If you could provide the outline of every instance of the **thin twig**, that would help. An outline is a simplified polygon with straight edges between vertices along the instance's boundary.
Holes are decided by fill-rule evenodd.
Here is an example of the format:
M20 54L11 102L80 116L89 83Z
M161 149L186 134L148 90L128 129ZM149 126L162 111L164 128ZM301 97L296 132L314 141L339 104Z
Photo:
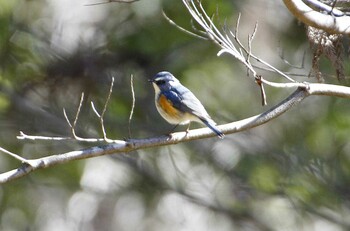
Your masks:
M101 116L95 107L93 101L91 101L91 106L94 112L97 116L99 119Z
M245 65L248 69L253 75L255 79L259 78L253 66L250 61L250 59L253 59L267 67L268 70L277 73L289 81L293 83L298 83L293 79L286 74L270 64L263 60L258 57L252 53L251 46L252 41L256 34L257 30L257 24L255 25L253 33L248 39L248 49L243 45L239 39L239 31L241 14L238 15L238 18L236 23L235 32L229 31L224 26L224 35L218 30L210 17L206 13L202 5L198 2L199 10L193 0L183 0L184 4L194 20L203 28L206 33L208 38L212 40L221 47L221 50L217 53L218 57L224 53L228 53L232 55ZM238 46L238 48L235 47L228 35L229 34L232 36L236 42ZM247 57L245 58L242 52L244 52ZM263 95L264 89L261 89ZM276 84L279 85L279 83Z
M262 78L260 78L260 81L263 83L272 87L279 88L294 88L299 87L303 88L309 85L310 84L306 82L304 83L297 82L289 83L278 83L269 81Z
M253 35L249 35L248 33L248 52L246 60L248 64L249 63L251 66L250 59L252 52L252 43L254 35L254 33L253 31ZM257 26L257 22L255 25L255 29Z
M20 135L17 136L17 139L24 140L34 140L53 141L59 141L70 140L74 140L82 142L91 143L102 142L106 140L103 138L89 138L75 137L77 138L71 137L56 137L44 136L30 135L26 134L21 131L20 130ZM110 141L110 143L114 142L115 141Z
M282 61L288 65L293 68L300 69L304 69L305 65L306 51L307 50L304 50L301 63L300 65L295 65L290 62L285 58L284 54L284 50L283 48L279 46L278 48L279 48L278 50L278 54ZM269 71L271 71L270 69Z
M107 98L106 100L101 114L99 114L99 113L95 107L93 101L91 101L91 106L93 110L99 119L101 128L103 135L104 140L107 142L114 142L111 139L107 138L107 137L104 124L104 116L107 109L108 104L110 100L112 92L113 92L114 81L114 77L112 77L110 87Z
M250 51L246 49L239 39L238 32L239 34L239 27L240 19L241 15L239 14L236 24L235 33L230 32L231 36L232 35L239 47L240 53L231 41L226 32L226 36L221 33L217 28L211 19L204 10L203 6L199 2L199 11L194 1L183 0L183 2L189 12L193 18L206 32L208 37L221 47L221 49L217 55L219 56L224 53L228 53L232 55L245 65L254 75L254 78L256 78L257 74L252 66L242 54L242 49L246 54L246 55L265 65L274 71L290 81L295 82L294 80L284 73L261 59L256 56ZM255 36L257 29L257 25L255 25L252 38Z
M75 136L75 131L74 131L79 117L83 102L84 98L84 92L82 92L79 104L75 117L72 128L73 128L74 134Z
M20 156L5 149L1 147L0 148L0 152L2 152L22 162L22 163L26 163L28 161L24 158L23 158Z
M261 76L257 76L256 78L256 82L258 85L260 89L261 96L262 102L262 106L268 105L267 104L267 100L265 91L264 86L262 81L262 77Z
M288 80L292 82L296 82L296 81L281 71L265 61L252 54L251 53L252 58L253 58L257 61L263 64L272 70Z
M128 124L129 138L131 138L131 121L133 116L135 105L135 95L133 83L133 75L131 75L130 82L132 97L132 105L129 117Z
M248 35L248 51L249 51L247 55L246 62L250 65L248 66L252 66L251 61L250 63L250 59L252 52L252 43L257 31L258 27L258 23L256 22L252 35ZM255 71L254 75L256 79L256 83L257 83L260 89L261 94L262 106L268 105L267 104L267 99L266 94L263 83L261 80L261 76L259 74L259 77Z
M251 51L250 53L241 42L239 39L239 30L241 14L239 13L236 24L235 30L234 34L232 31L229 31L232 37L234 38L240 49L241 53L240 53L243 58L242 50L243 51L248 55L250 56L252 55ZM248 68L248 69L255 73L255 72L252 66L248 63L246 63L246 59L244 63ZM246 65L248 64L248 66Z
M166 15L164 11L162 11L162 13L164 17L169 23L177 28L181 31L192 36L199 38L199 39L208 40L208 38L202 36L192 32L178 25Z
M108 104L110 100L112 92L113 92L114 80L114 76L113 78L112 76L111 81L109 92L105 103L104 106L101 116L103 117L107 109Z
M63 113L66 120L66 121L72 130L72 125L67 115L65 108L63 108Z
M41 140L54 141L71 140L75 138L69 137L52 137L42 136L38 136L28 135L26 134L22 131L20 131L20 136L19 134L16 138L20 140Z
M78 108L74 119L73 124L70 121L66 112L65 108L63 108L63 113L66 120L71 129L71 131L73 138L78 140L81 139L81 138L76 135L75 129L79 116L82 106L82 105L84 98L84 91L81 95L81 96Z
M336 9L335 6L336 2L335 0L332 4L332 6L327 5L319 1L315 0L307 0L305 1L312 5L316 8L321 9L319 10L326 11L328 13L337 17L340 17L345 15L345 13L340 10Z

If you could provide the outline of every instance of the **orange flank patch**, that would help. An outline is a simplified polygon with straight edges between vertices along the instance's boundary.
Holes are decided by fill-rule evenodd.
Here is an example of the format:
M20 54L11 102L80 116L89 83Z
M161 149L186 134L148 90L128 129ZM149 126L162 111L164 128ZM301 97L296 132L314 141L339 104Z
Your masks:
M163 95L160 95L158 103L159 103L159 105L168 116L177 118L178 116L179 118L179 111L175 108L174 108L172 103Z

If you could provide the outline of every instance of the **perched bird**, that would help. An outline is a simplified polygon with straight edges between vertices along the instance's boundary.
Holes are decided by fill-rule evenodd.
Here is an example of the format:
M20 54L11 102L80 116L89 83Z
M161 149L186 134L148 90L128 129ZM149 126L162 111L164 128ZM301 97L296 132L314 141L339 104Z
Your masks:
M164 71L157 73L152 79L148 80L152 83L155 91L155 102L157 110L164 119L171 124L182 125L188 124L192 121L202 123L209 127L212 131L218 135L218 137L223 138L224 134L216 128L216 124L211 118L208 114L204 107L194 94L188 89L181 84L179 80L174 77L171 73Z

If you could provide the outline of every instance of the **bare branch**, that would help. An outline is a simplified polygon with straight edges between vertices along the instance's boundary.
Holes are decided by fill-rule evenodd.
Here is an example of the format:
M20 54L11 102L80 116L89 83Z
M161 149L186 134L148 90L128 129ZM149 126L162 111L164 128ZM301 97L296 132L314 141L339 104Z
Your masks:
M164 11L162 11L162 13L164 17L169 23L177 28L181 31L192 36L196 37L200 39L208 40L208 38L202 36L192 32L178 25L166 15Z
M250 63L250 59L252 52L252 42L256 33L258 27L258 23L256 23L254 29L253 33L252 35L248 35L248 52L246 60Z
M93 101L91 101L91 106L94 112L99 119L101 116L95 107Z
M21 131L20 130L20 135L17 136L17 139L24 140L34 140L53 141L58 141L69 140L73 140L90 143L103 142L107 141L103 138L93 138L71 137L56 137L44 136L30 135L26 134Z
M110 142L110 139L107 138L104 124L104 116L107 109L108 104L110 100L112 92L113 92L114 78L115 77L113 77L112 76L111 83L108 95L105 103L104 106L103 110L101 114L100 121L101 127L103 134L103 136L106 142Z
M114 82L114 78L112 76L112 79L110 87L107 98L104 105L101 115L99 113L96 109L93 103L94 102L91 102L91 106L93 110L99 119L100 121L101 127L103 134L103 138L85 138L77 136L75 130L79 117L83 102L84 98L84 93L82 93L75 117L73 123L71 123L69 119L65 109L63 109L63 113L66 120L71 129L72 137L52 137L44 136L28 135L20 131L20 135L16 137L19 139L38 140L55 141L70 140L75 140L83 142L102 142L104 141L108 143L115 142L112 140L107 138L104 125L104 115L107 109L108 103L110 99L113 89Z
M199 4L200 10L198 9L193 1L183 0L183 2L189 12L194 20L200 25L207 34L207 36L215 42L220 46L221 46L223 51L219 54L221 54L225 52L229 53L235 57L243 62L244 62L244 60L238 51L233 45L232 47L232 43L226 39L226 37L222 35L215 25L211 20L211 19L206 13L201 5L202 4Z
M275 72L279 74L283 77L287 79L292 82L296 82L296 81L287 75L283 72L273 66L267 62L261 59L253 54L250 54L250 56L256 60L256 61L261 63L269 68Z
M110 100L112 92L113 92L114 80L114 76L113 78L112 76L111 81L109 92L105 103L104 106L101 116L102 117L103 117L107 109L108 104Z
M75 133L75 128L79 117L83 102L84 98L84 92L82 92L79 104L75 117L72 127L72 131L73 135L75 138L77 137Z
M260 81L263 83L268 85L272 87L279 88L297 88L295 87L308 88L306 87L310 84L306 83L301 83L297 82L289 83L279 83L268 81L262 78L260 78Z
M329 6L325 4L320 1L316 0L304 0L307 2L317 8L328 13L329 14L331 14L337 17L343 16L345 15L344 12L343 12L339 10L334 8L335 6L336 1L334 1L333 6Z
M216 54L219 56L225 53L231 54L233 56L246 66L248 70L252 72L255 79L259 77L253 67L249 61L250 57L266 66L271 70L277 73L288 80L288 81L295 82L294 80L284 73L253 54L250 49L246 49L239 39L238 33L239 29L240 18L240 14L239 14L236 25L235 32L229 31L223 34L215 25L211 19L204 10L203 6L199 2L199 10L193 0L182 0L188 11L191 15L194 20L201 26L206 33L208 37L218 45L222 49ZM257 25L255 25L253 33L250 37L251 41L254 37L257 30ZM234 38L238 46L238 48L234 45L229 36L229 34ZM244 57L242 51L244 51L247 57Z
M78 140L81 139L81 138L76 135L75 128L78 120L82 105L84 98L84 93L82 93L81 96L78 108L77 107L77 111L73 122L73 125L70 121L68 117L65 109L63 109L63 113L66 120L71 129L71 131L73 138Z
M230 32L231 34L234 38L237 43L240 47L240 48L244 50L245 53L256 60L256 61L261 63L266 66L271 70L279 74L285 78L292 82L295 82L295 80L291 78L287 75L273 66L261 59L256 56L250 51L245 48L238 38L239 37L238 34L240 18L240 13L237 20L237 22L235 31L234 35L231 30ZM256 33L255 31L254 34ZM253 67L252 68L254 71Z
M99 114L95 107L93 102L91 100L91 106L93 110L97 116L99 118L100 122L101 129L103 133L103 137L106 142L112 142L112 140L108 138L107 137L104 124L104 116L107 109L108 104L110 100L112 92L113 92L114 81L114 77L112 77L110 87L107 98L106 100L101 114Z
M72 130L72 128L73 127L67 115L65 108L63 108L63 113L66 120L66 121Z
M244 64L254 75L255 79L261 88L262 100L266 100L265 92L263 84L275 87L286 88L298 88L291 95L277 105L263 113L238 121L218 126L221 131L226 134L230 134L242 131L259 126L276 118L284 113L307 97L313 95L323 95L350 98L350 87L325 84L301 83L296 82L282 72L252 54L251 48L253 39L256 33L257 26L255 27L252 35L248 37L248 49L246 49L238 39L239 17L235 34L230 31L225 33L221 33L214 24L212 20L205 12L201 4L197 7L194 1L183 0L183 2L193 18L204 30L209 38L219 45L221 49L218 54L228 53L232 55ZM114 154L119 153L124 153L146 148L169 145L187 141L200 139L217 136L208 128L204 128L181 132L174 133L169 136L141 139L115 140L108 139L105 131L103 118L107 108L113 89L114 78L112 78L110 89L101 114L96 109L92 101L91 104L93 110L100 120L101 127L103 132L103 139L88 139L80 138L75 135L75 129L82 105L84 94L82 94L78 108L73 123L71 123L64 109L64 115L72 131L73 138L53 137L50 140L75 139L89 142L106 141L111 143L102 146L98 146L78 151L74 151L61 154L48 156L36 159L31 159L27 160L4 149L0 150L12 157L24 162L19 168L0 174L0 183L4 183L26 175L35 170L65 163L74 160L90 158L97 156ZM270 68L283 76L291 82L288 83L276 83L267 81L257 74L250 62L251 57L252 58ZM131 76L131 90L133 98L132 106L129 118L129 136L131 136L131 131L130 126L135 104L135 95L133 87L133 76ZM19 138L22 139L47 139L39 136L29 136L21 132ZM231 40L229 34L236 40L235 44ZM238 47L234 46L238 43Z
M252 42L256 34L258 26L258 23L256 22L252 35L248 35L248 52L247 56L246 61L251 67L253 65L250 63L250 59L252 52ZM262 78L261 76L257 76L257 74L255 74L256 82L258 85L260 89L262 102L262 106L268 105L267 104L267 100L265 91L263 83L261 80Z
M267 100L265 91L263 83L262 78L263 77L259 76L257 77L256 78L256 82L258 85L260 89L261 96L262 102L262 106L268 105L267 104Z
M329 15L318 12L314 10L307 5L301 0L283 0L284 3L289 10L297 19L301 21L307 25L312 26L325 31L332 34L350 34L350 16L333 17L335 15ZM331 12L334 13L334 8Z
M130 113L128 122L129 138L131 138L131 121L133 116L135 105L135 95L133 83L133 75L131 75L130 82L132 97L132 105Z
M101 146L92 147L92 148L55 155L45 157L36 159L25 160L25 164L16 169L0 174L0 183L4 183L26 175L35 170L42 168L46 168L51 166L65 163L73 160L84 159L104 155L129 152L145 148L169 145L187 141L200 139L217 136L208 128L202 128L183 132L177 132L170 135L172 136L164 136L153 138L142 139L116 140L109 144ZM335 85L314 83L306 84L306 83L301 86L293 93L288 97L277 105L273 107L265 112L249 118L234 122L218 126L221 131L226 134L230 134L235 133L253 128L268 122L276 118L284 113L307 97L313 95L323 95L350 98L350 88L348 87ZM292 85L296 83L288 83Z
M1 147L0 148L0 152L2 152L20 161L24 163L27 161L25 158L20 157L20 156L5 149Z
M20 131L20 135L19 135L15 138L22 140L42 140L55 141L70 140L74 138L70 137L55 137L39 136L34 136L25 134L23 131Z

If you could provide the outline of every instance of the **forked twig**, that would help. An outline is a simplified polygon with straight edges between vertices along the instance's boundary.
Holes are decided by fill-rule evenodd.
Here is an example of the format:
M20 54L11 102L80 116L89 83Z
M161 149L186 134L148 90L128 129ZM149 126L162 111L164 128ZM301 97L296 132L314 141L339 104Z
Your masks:
M65 109L63 109L63 113L66 120L70 128L72 135L71 137L54 137L42 136L28 135L21 131L19 136L17 136L17 139L21 139L36 140L58 141L67 140L75 140L85 142L99 142L104 141L108 143L116 142L115 141L107 138L105 129L104 124L104 116L107 109L108 104L110 100L113 89L114 82L114 78L112 76L112 79L108 95L106 100L102 111L100 115L99 112L98 112L93 103L94 102L91 102L91 106L94 112L97 116L99 119L101 126L101 127L103 134L103 138L85 138L77 136L75 131L81 110L84 99L84 93L81 94L80 102L79 103L76 114L75 115L73 123L69 120L67 113Z
M283 77L292 82L296 82L295 80L291 78L287 75L273 66L261 59L254 55L251 51L247 50L241 42L240 42L238 34L239 30L239 26L241 14L239 14L237 20L235 31L235 33L234 34L231 30L230 33L240 47L240 50L242 50L248 55L252 58L266 66L271 70L279 74Z
M112 77L110 87L107 98L106 100L101 114L99 114L94 105L93 101L91 101L91 106L93 110L99 119L100 120L100 124L103 134L103 139L107 142L112 142L112 140L108 138L107 137L104 124L104 116L107 109L108 104L110 100L112 92L113 92L114 78L115 77Z
M73 123L72 125L68 117L65 109L63 107L63 113L66 120L71 129L71 132L74 139L78 140L83 139L76 135L75 129L79 116L82 106L82 105L84 98L84 92L82 92L78 108L74 119Z

